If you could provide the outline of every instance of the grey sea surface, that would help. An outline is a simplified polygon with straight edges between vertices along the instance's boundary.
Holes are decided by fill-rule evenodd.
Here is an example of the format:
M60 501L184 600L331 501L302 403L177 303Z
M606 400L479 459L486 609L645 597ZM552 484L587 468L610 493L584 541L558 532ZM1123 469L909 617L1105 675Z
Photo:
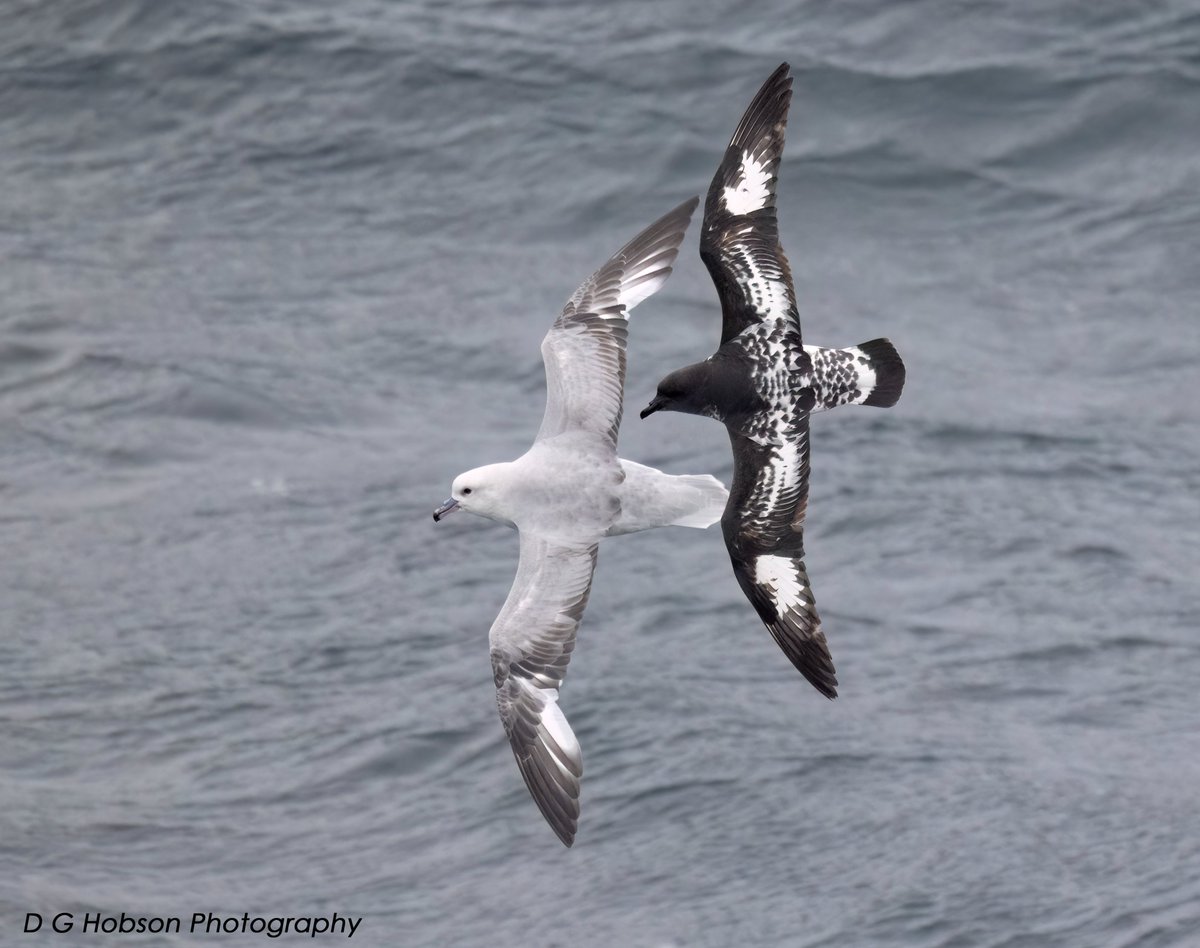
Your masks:
M0 944L262 945L266 936L22 935L25 913L362 915L353 944L415 946L925 946L1150 948L1200 945L1200 10L1196 2L614 2L605 4L11 0L0 43ZM516 534L466 514L435 526L429 517L460 470L523 453L544 407L539 340L576 284L646 223L707 185L742 109L781 60L796 74L778 211L808 343L844 346L887 334L908 364L907 391L893 410L843 408L814 418L806 558L842 685L838 701L824 701L788 664L736 587L718 530L667 529L606 541L561 703L584 748L580 836L569 852L556 841L526 793L496 715L486 636L516 570ZM720 315L692 228L675 275L633 318L622 455L673 472L731 473L726 433L706 418L637 415L663 374L714 349Z

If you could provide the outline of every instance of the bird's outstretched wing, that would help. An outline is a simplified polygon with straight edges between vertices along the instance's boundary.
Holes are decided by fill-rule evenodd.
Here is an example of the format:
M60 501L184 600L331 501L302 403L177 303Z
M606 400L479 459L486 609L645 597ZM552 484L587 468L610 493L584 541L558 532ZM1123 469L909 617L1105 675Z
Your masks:
M577 289L545 337L541 347L547 378L546 408L537 441L574 429L590 430L608 439L615 448L621 418L625 376L628 311L662 287L669 275L699 198L691 198L643 230L604 264Z
M786 62L765 82L743 115L710 186L706 200L699 251L717 288L722 307L722 344L737 336L748 326L771 321L795 332L798 343L800 328L790 267L779 243L775 204L776 181L783 149L792 82Z
M723 532L737 581L773 637L794 665L816 689L829 698L837 697L836 675L804 565L803 526L808 493L809 467L809 428L807 414L799 424L780 431L775 442L763 444L730 430L734 459L734 473L729 502L722 518Z
M578 821L582 759L579 744L558 704L559 692L575 642L576 631L587 602L597 557L597 540L573 544L521 532L519 568L506 602L490 630L491 661L497 692L498 711L526 785L546 820L566 847L572 846Z

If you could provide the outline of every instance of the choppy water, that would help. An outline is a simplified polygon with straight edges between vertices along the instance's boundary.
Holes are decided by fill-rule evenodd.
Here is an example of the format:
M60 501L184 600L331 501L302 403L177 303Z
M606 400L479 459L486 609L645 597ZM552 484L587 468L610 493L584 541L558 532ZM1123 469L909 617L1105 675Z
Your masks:
M0 918L8 945L27 911L364 915L355 943L375 945L890 946L1179 946L1200 944L1200 583L1200 6L1184 2L643 4L213 2L13 0L0 36ZM606 542L563 702L586 753L583 817L575 850L560 847L526 794L495 716L485 636L515 570L515 535L465 515L435 528L428 515L459 470L523 452L543 410L538 340L577 281L647 221L707 184L735 121L760 82L784 58L797 75L779 211L809 342L838 345L889 334L907 359L909 387L893 411L843 410L815 419L807 558L842 683L842 697L826 703L792 671L737 591L717 531L659 531ZM716 298L695 252L695 228L675 277L634 316L628 398L641 406L664 371L709 353L717 332ZM669 470L730 473L725 433L705 419L628 416L622 453Z

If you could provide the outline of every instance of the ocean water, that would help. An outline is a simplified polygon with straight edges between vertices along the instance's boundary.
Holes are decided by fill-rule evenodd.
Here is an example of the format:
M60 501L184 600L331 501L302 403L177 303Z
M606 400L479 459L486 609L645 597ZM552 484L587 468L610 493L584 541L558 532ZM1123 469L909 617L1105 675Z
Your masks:
M0 44L0 944L262 944L265 936L22 935L25 913L361 915L353 943L386 946L854 946L1151 948L1200 945L1200 8L1193 2L634 3L13 0ZM778 212L809 343L839 346L887 334L908 363L908 388L893 410L843 409L814 418L807 561L842 685L838 701L826 702L792 670L739 593L718 531L664 530L606 541L562 702L585 750L582 815L575 849L561 847L527 796L497 718L485 637L516 570L516 535L479 518L429 519L459 470L523 453L542 415L541 335L578 282L645 223L707 185L734 124L761 81L784 59L796 76ZM636 419L661 374L712 351L720 319L692 229L674 277L633 315L623 455L674 472L731 473L721 426L678 414Z

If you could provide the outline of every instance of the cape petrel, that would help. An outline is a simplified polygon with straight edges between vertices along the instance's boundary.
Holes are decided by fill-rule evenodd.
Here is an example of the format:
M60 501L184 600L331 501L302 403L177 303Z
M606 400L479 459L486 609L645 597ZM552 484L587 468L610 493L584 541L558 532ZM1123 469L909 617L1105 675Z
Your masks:
M579 744L558 705L559 692L588 597L600 538L670 525L704 528L716 522L729 499L727 489L712 475L671 475L618 457L616 447L622 412L629 310L658 290L667 280L698 199L693 197L641 232L580 286L544 338L541 348L546 373L547 399L543 421L531 449L515 461L487 465L459 475L453 482L451 498L433 512L435 522L460 508L519 529L519 564L512 588L490 631L490 653L499 714L526 785L547 821L564 844L571 847L577 829L582 762Z
M905 380L904 364L888 339L876 339L851 348L835 349L803 345L791 271L778 240L775 194L792 84L787 62L775 71L754 98L737 127L708 191L699 250L715 284L722 308L721 346L708 359L667 374L641 418L662 409L709 416L727 425L735 467L730 496L721 521L735 576L754 608L788 658L820 693L836 698L837 679L804 564L803 528L809 492L809 414L847 403L889 407L899 399Z

